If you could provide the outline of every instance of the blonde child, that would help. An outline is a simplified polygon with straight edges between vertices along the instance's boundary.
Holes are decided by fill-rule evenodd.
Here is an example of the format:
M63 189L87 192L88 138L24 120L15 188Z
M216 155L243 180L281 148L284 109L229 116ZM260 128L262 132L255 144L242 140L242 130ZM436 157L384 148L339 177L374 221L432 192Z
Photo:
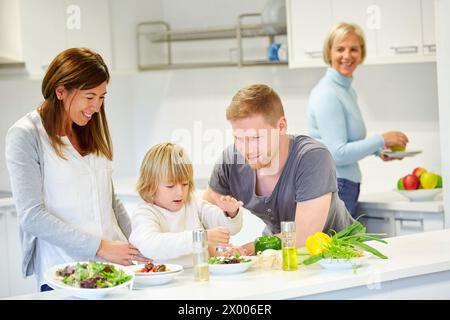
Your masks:
M217 245L227 245L231 235L236 234L242 228L243 203L229 196L223 197L217 206L196 198L194 194L193 169L190 161L184 150L179 146L169 143L162 143L154 146L146 154L141 165L139 179L137 185L137 190L144 202L135 209L132 216L132 232L130 236L130 241L144 256L151 257L157 261L180 264L186 267L192 266L193 241L192 230L199 228L206 228L210 254L214 254L214 250Z

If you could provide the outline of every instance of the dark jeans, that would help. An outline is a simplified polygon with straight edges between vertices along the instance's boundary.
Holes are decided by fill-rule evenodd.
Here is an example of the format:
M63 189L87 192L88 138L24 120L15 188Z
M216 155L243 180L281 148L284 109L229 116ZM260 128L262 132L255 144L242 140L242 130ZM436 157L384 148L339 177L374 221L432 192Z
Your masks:
M50 291L55 290L46 284L45 284L41 286L40 289L41 292Z
M346 179L338 178L338 190L339 198L344 202L347 209L353 218L357 218L360 214L359 211L359 207L358 200L360 192L360 183L356 183L352 181Z

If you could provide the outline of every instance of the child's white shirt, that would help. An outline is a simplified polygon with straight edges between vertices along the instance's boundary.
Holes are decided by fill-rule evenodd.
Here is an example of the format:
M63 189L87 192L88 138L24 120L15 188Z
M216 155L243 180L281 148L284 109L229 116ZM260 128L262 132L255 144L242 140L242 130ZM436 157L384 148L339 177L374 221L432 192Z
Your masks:
M193 267L193 238L192 231L198 228L207 229L221 227L227 228L233 236L241 230L243 221L243 209L241 206L238 213L234 218L227 217L225 212L217 206L213 205L206 201L193 196L190 202L186 203L179 211L173 212L153 204L147 203L143 203L137 206L132 215L132 231L129 240L145 257L151 258L160 263L170 263L182 265L184 267Z

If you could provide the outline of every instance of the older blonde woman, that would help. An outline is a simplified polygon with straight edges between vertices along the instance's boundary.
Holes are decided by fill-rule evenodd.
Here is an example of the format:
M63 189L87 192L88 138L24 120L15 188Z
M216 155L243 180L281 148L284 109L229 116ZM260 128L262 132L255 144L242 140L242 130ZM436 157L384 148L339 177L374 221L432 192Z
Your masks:
M339 197L344 201L347 208L354 218L358 213L358 201L361 179L361 172L357 161L371 155L377 155L384 161L393 160L380 152L384 148L395 146L405 147L408 142L408 138L404 133L397 131L391 131L366 137L366 128L358 105L356 93L351 85L356 68L364 61L366 54L366 45L363 32L358 25L343 22L333 26L324 42L323 59L329 66L325 75L311 92L308 107L308 124L309 134L326 145L330 151L336 163L339 193Z

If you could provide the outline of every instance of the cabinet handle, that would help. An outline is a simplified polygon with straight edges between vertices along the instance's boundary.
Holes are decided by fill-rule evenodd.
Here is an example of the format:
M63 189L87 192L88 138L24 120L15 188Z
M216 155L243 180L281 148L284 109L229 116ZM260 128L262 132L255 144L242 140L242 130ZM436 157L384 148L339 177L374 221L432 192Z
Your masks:
M395 50L395 54L415 53L418 53L418 46L399 46L395 47L391 47L391 49Z
M428 52L436 52L436 44L429 44L427 45L423 45L424 48L428 48Z
M403 223L406 221L413 222L419 222L421 227L421 230L424 231L424 224L423 219L416 219L400 218L395 218L395 220L400 222L400 226L403 227L404 227Z
M389 221L389 218L387 217L379 217L369 216L365 216L362 218L374 220Z
M307 55L311 58L321 58L323 55L323 51L304 51L305 55Z

